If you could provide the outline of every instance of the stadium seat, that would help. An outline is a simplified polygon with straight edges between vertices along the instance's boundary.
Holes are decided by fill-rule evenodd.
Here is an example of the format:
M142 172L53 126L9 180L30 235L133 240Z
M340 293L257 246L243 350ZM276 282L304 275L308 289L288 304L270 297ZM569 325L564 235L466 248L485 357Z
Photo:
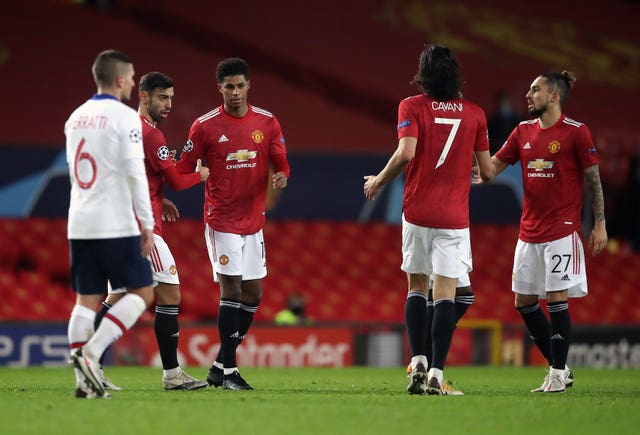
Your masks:
M268 274L263 283L263 300L255 318L257 322L270 322L285 305L289 294L300 293L307 298L307 314L319 322L402 323L406 293L406 276L400 269L401 258L400 247L400 226L375 223L364 225L354 222L337 222L269 221L264 228L268 259ZM74 302L69 283L67 242L64 238L49 236L64 234L65 220L33 219L0 220L0 233L24 248L24 259L16 259L12 250L2 250L8 259L0 265L0 290L6 298L0 309L0 320L66 320ZM477 225L471 228L474 271L470 274L476 298L465 319L498 319L505 323L518 324L522 321L513 306L513 294L511 290L511 272L513 253L518 234L518 226ZM571 301L570 307L575 324L609 323L620 324L637 322L640 310L628 301L635 299L636 274L640 267L640 254L631 252L625 245L615 242L614 249L606 250L597 257L586 256L590 296ZM184 321L212 320L216 316L220 298L218 286L212 282L212 271L204 243L201 222L189 219L167 226L165 236L178 263L182 293L181 314ZM153 307L144 315L143 320L153 321ZM32 249L37 240L41 240L42 249ZM611 270L616 270L616 279L612 281Z

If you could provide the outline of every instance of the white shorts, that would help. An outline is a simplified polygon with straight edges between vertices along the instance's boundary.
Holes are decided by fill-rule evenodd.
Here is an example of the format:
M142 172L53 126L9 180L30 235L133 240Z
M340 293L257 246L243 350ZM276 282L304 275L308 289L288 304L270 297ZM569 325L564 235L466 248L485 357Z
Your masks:
M455 288L459 288L471 286L470 275L467 273L462 276L458 278L458 281ZM429 284L429 288L432 289L433 287L433 275L430 276Z
M403 215L402 222L402 246L403 260L401 268L406 273L431 275L433 273L450 278L460 278L472 271L472 261L469 229L444 229L423 227L407 222Z
M217 274L233 276L241 276L243 280L263 279L267 274L266 261L266 255L262 229L253 235L241 235L216 231L207 224L205 228L205 239L213 271L214 282L218 282Z
M514 261L512 290L516 293L528 295L537 295L541 298L546 298L546 292L568 290L568 297L575 298L587 296L588 291L584 252L582 242L578 234L574 233L558 240L541 243L529 243L518 240L515 252Z
M154 242L154 246L149 257L147 257L151 264L152 273L154 282L152 287L156 287L160 283L172 284L179 285L179 278L177 269L174 258L168 246L162 237L154 233L153 236ZM125 293L126 289L124 288L112 289L110 282L108 288L108 293L111 294Z

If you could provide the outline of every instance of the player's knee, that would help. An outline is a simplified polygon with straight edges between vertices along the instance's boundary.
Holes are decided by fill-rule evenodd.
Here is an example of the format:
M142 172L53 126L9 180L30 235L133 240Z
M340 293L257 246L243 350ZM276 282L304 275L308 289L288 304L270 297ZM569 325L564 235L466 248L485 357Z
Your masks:
M469 285L470 286L460 287L456 288L456 296L473 296L474 294L471 286Z
M155 294L159 305L179 305L181 300L180 289L179 285L173 284L159 283L154 289Z
M516 293L514 300L514 309L518 310L523 307L531 305L534 305L538 303L538 295L528 295Z

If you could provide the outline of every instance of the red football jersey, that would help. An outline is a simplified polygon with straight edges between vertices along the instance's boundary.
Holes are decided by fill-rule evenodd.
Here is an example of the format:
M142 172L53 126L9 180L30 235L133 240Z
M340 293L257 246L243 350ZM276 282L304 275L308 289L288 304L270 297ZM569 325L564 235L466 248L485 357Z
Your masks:
M155 221L154 233L162 235L162 202L164 195L164 180L161 171L175 164L169 155L170 150L167 145L163 133L155 127L144 117L140 116L142 123L143 143L145 158L145 167L147 175L149 187L152 208Z
M482 109L474 103L462 98L443 102L437 101L426 95L415 95L400 102L398 112L398 137L412 137L417 138L416 154L407 167L403 204L403 212L406 220L419 226L435 228L460 229L469 227L469 196L471 172L474 151L489 151L486 117Z
M520 123L513 131L501 149L494 156L503 162L511 164L521 161L524 192L523 208L520 227L520 240L532 243L540 243L559 239L581 229L581 219L584 169L599 163L596 149L587 126L562 115L561 119L550 128L541 129L537 119Z
M243 118L237 118L227 114L221 106L195 120L189 134L189 138L177 165L179 172L185 173L192 170L199 158L204 159L211 172L205 186L204 220L216 231L245 235L257 233L263 226L265 219L265 204L267 192L270 156L278 154L286 154L285 140L279 123L274 115L265 110L249 105L248 113Z

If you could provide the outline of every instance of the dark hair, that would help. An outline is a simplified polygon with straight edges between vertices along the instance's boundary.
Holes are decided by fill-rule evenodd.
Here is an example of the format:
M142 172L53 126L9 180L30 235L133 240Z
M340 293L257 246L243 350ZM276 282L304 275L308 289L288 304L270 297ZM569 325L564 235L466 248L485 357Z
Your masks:
M549 92L557 91L560 97L560 105L563 105L568 99L570 90L576 82L576 78L575 73L565 70L560 73L556 72L548 72L541 74L541 77L545 78Z
M222 83L226 77L237 75L244 75L245 79L249 80L249 67L246 61L240 58L234 57L236 58L229 58L225 59L218 63L216 73L218 83Z
M446 46L434 44L425 47L420 56L418 71L414 77L411 83L419 86L423 92L435 99L441 101L445 101L455 99L461 97L462 81L457 60L450 49Z
M118 64L123 63L128 64L132 63L131 59L125 53L115 50L105 50L98 54L92 66L92 71L96 85L112 85L115 81L118 75Z
M141 93L143 91L151 94L153 90L157 88L161 89L165 89L173 87L173 80L168 76L162 73L158 72L149 72L141 77L138 88Z

